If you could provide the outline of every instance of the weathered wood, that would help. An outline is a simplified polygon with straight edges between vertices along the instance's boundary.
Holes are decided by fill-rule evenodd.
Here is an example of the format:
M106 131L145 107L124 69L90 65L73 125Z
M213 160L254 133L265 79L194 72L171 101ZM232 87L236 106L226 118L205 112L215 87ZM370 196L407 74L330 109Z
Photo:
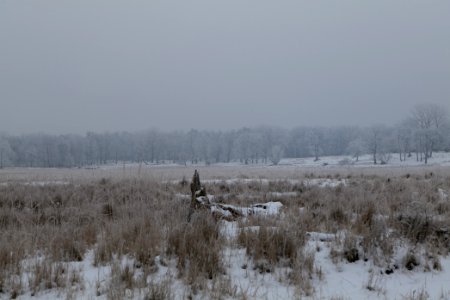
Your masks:
M198 201L199 196L200 197L206 197L206 192L205 188L201 186L200 178L199 174L197 170L195 170L190 186L191 192L191 200L188 217L188 222L190 222L192 214L193 214L194 210L204 205L202 202Z
M200 177L198 172L196 169L195 171L190 184L191 194L191 201L189 209L188 218L189 223L195 210L202 209L206 209L211 211L215 219L222 219L230 221L235 220L239 218L245 216L242 210L229 205L225 205L220 203L211 203L207 195L205 187L201 185ZM251 208L261 208L266 209L266 207L261 207L265 205L257 204ZM253 210L248 208L248 214L252 214Z
M192 198L194 198L197 191L199 191L201 188L201 186L199 174L197 170L195 170L190 186L191 191L192 195Z

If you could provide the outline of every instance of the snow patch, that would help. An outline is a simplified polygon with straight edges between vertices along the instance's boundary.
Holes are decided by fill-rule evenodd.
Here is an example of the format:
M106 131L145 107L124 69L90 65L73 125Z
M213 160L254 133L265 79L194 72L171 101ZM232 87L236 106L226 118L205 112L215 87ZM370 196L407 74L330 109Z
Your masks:
M279 211L283 205L281 202L266 202L268 203L255 204L250 207L240 207L232 205L223 204L219 204L217 209L221 209L225 211L231 212L233 211L237 212L242 216L257 215L261 215L266 216L275 215L279 213Z
M307 235L309 237L310 241L317 241L324 242L328 242L336 240L336 234L327 233L315 232L307 232L306 236Z
M444 201L448 199L448 195L447 191L444 190L440 188L438 188L438 193L441 200Z
M315 178L311 179L307 179L302 182L306 186L317 186L322 188L331 187L329 188L334 188L340 186L346 186L347 184L347 180L345 179L340 179L322 178Z
M7 186L16 185L35 186L37 187L50 186L69 185L71 183L67 181L32 181L30 182L13 182L15 183L9 182L2 182L1 181L0 186Z

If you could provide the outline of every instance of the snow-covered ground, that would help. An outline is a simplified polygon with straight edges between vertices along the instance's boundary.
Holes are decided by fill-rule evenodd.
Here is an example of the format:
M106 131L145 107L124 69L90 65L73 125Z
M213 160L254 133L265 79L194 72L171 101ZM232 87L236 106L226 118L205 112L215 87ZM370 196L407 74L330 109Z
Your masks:
M320 277L314 276L311 280L313 293L309 295L302 294L295 285L289 284L289 267L276 267L268 273L260 271L254 266L255 262L246 255L246 250L236 245L235 241L241 230L259 231L259 226L242 227L238 221L224 221L220 223L220 233L228 242L222 253L225 271L221 278L222 284L226 283L235 296L250 299L295 299L299 298L312 299L450 299L450 257L440 256L441 271L425 268L427 264L423 262L413 270L409 271L402 266L402 260L409 249L400 243L396 247L392 262L395 267L388 274L385 268L375 265L372 260L361 259L351 263L343 259L333 261L331 250L338 240L343 238L343 233L310 232L306 234L306 245L303 252L313 254L315 272L320 272ZM111 278L116 275L111 266L94 266L94 252L89 250L82 261L65 263L66 270L78 272L81 282L65 289L54 288L33 294L31 290L18 297L18 299L54 299L63 298L86 299L108 299L108 289L114 288L111 284ZM156 260L157 272L146 279L147 284L168 284L173 299L184 299L191 295L192 291L177 275L176 260L157 256ZM265 216L284 216L281 210L283 206L280 202L269 202L247 208L232 206L234 210L243 211L244 218L251 213ZM36 257L23 261L24 272L22 281L26 283L33 277L32 273L26 273L29 267L44 258ZM125 299L143 299L148 289L125 290ZM119 266L134 268L134 260L126 256L114 259ZM200 291L193 299L204 299L213 296ZM447 199L447 191L438 189L442 199ZM334 183L330 185L326 182L323 187L336 187ZM136 270L134 277L141 276L140 271ZM177 197L186 198L184 194L176 194ZM426 257L425 250L417 250ZM6 299L4 294L0 294L0 299ZM214 201L211 196L208 201ZM315 180L310 181L317 184Z
M40 187L47 186L67 185L71 183L67 181L31 181L29 182L0 182L0 186L16 185L35 186L42 186Z
M341 261L337 263L332 261L330 253L330 246L337 237L333 234L315 232L308 234L308 240L305 249L314 255L314 261L315 269L321 271L321 278L312 278L314 294L310 296L301 295L303 299L436 299L450 299L450 257L442 257L440 261L443 271L425 270L419 267L411 271L401 268L397 269L391 274L386 274L384 269L374 265L371 261L358 260L352 263ZM277 267L269 273L262 273L254 269L252 260L246 255L245 249L227 246L223 251L223 259L226 271L222 278L236 294L249 299L299 299L300 295L294 285L290 285L287 278L288 268ZM71 297L75 299L107 299L108 289L112 288L109 283L113 274L110 266L101 267L93 267L94 257L93 251L89 250L83 261L67 263L67 270L77 270L84 283L65 289L53 289L32 294L30 290L17 299L57 299ZM191 293L189 288L182 280L177 278L176 260L161 262L162 258L156 257L158 272L147 279L148 284L155 283L160 283L165 280L170 286L171 296L177 299L184 299ZM231 222L223 221L221 234L232 239L236 237L239 229L237 222ZM144 299L145 289L125 290L125 299ZM123 267L128 266L133 269L133 260L124 256L116 262ZM402 255L406 250L400 247L397 252L399 266ZM194 299L203 299L211 297L200 293ZM25 273L22 281L27 282L30 275ZM0 294L0 299L7 299L4 295ZM25 261L25 264L38 258ZM257 226L251 230L258 230ZM134 275L139 277L139 272Z
M317 299L329 299L333 297L341 297L345 299L411 299L418 299L420 293L426 294L428 299L450 299L450 257L441 258L442 271L426 271L419 269L410 271L401 268L388 275L384 269L374 266L372 262L365 262L361 260L351 263L345 262L341 262L336 265L330 260L330 249L327 245L328 241L318 241L308 243L310 247L323 249L315 254L316 267L320 267L324 275L323 280L315 285ZM405 249L397 249L400 254ZM402 260L399 256L398 260Z
M257 164L244 164L238 161L235 161L227 163L220 163L210 164L209 166L232 167L240 166L247 167L264 166L283 167L281 166L315 167L319 168L330 167L378 167L423 166L425 165L424 161L417 160L415 154L408 158L404 161L400 161L399 154L397 153L392 153L388 156L390 157L387 163L381 164L379 158L376 163L378 164L374 165L372 155L368 154L362 155L357 159L349 155L333 156L322 156L316 161L314 157L298 158L284 158L279 162L278 166L273 166L273 164L269 162L265 164L261 161ZM116 164L109 164L94 167L106 170L112 169L133 167L140 168L169 167L186 166L172 162L165 162L149 164L144 164L124 162L120 162ZM450 153L446 152L435 152L428 160L428 165L450 166ZM208 166L202 162L194 165L187 161L186 167L199 166Z
M345 261L333 262L331 252L338 235L326 232L308 232L305 250L314 253L314 266L322 274L321 278L312 278L314 293L310 296L300 296L307 299L450 299L450 256L439 256L442 270L425 269L423 264L411 271L401 267L386 275L386 270L374 264L371 260L365 261L361 259L352 263ZM253 299L295 299L300 297L297 288L287 281L287 268L278 267L269 273L261 273L252 268L252 259L247 256L245 249L231 242L237 238L240 228L239 222L222 220L220 232L229 242L222 252L225 268L224 278L236 295ZM113 275L111 266L94 266L94 250L88 250L83 261L66 263L68 270L76 270L82 279L82 283L70 289L61 289L55 288L33 294L29 290L17 299L50 299L63 298L84 299L106 299L110 287L109 283ZM393 154L388 164L374 166L370 155L361 156L357 162L352 158L343 156L329 157L322 157L316 162L314 158L294 159L283 159L278 166L259 165L269 170L276 169L289 170L304 167L321 169L348 168L416 167L424 166L423 162L417 162L414 156L401 163L397 155ZM220 185L259 184L264 187L277 182L293 185L299 184L330 189L349 184L348 179L329 177L305 177L265 178L229 177L217 179L201 179L201 183L208 185ZM222 209L229 208L241 212L244 217L251 214L257 214L282 218L283 211L280 199L299 196L298 191L279 191L265 192L267 202L243 207L222 204ZM157 257L156 262L159 270L147 279L148 285L166 280L175 299L185 299L189 293L189 288L177 275L176 263L163 257ZM150 169L158 167L179 168L179 165L167 163L163 165L120 164L100 167L100 169L110 170L133 167ZM20 181L23 185L40 187L66 185L71 181L58 180L38 180ZM450 153L434 153L428 165L450 167ZM404 245L398 244L395 250L394 259L399 266L408 248ZM129 299L143 299L146 290L127 290L124 296ZM441 202L449 201L449 189L436 188ZM133 267L133 259L126 257L121 257L116 259L120 265ZM253 167L237 163L215 165L219 167L252 168ZM177 193L173 195L176 200L190 201L190 194ZM2 179L0 186L7 186L16 182ZM32 275L25 272L22 281L26 284ZM199 293L195 299L208 299L208 295ZM171 179L162 182L176 184L181 181ZM40 258L31 258L23 262L25 265ZM208 195L208 201L212 202L216 200L214 196ZM245 194L240 196L253 200L252 195ZM8 299L7 295L0 293L0 299ZM256 225L247 229L258 230ZM305 209L299 206L300 212ZM261 197L258 193L255 198Z
M305 158L291 158L282 159L279 164L281 166L293 166L316 167L331 167L336 166L359 167L375 167L404 166L402 167L411 166L423 166L425 161L417 161L415 155L407 158L406 161L400 161L399 155L395 153L391 153L389 161L385 164L380 164L379 160L377 161L377 165L374 165L372 156L367 154L359 157L358 161L350 156L327 156L321 157L317 162L313 157ZM428 165L450 166L450 153L444 152L435 152L428 160Z
M450 299L450 257L442 257L440 261L443 271L425 270L421 267L411 271L401 268L397 269L391 274L386 274L386 270L375 265L370 261L366 262L362 259L352 263L342 261L336 264L332 261L330 253L330 244L338 238L334 233L308 233L309 238L305 249L315 254L315 268L321 270L323 279L314 279L314 295L307 297L303 296L304 299L400 299ZM245 250L235 249L227 253L230 261L235 261L231 265L231 273L234 278L233 282L239 286L247 289L253 293L255 299L289 299L298 298L294 288L281 280L283 269L278 269L272 274L266 274L258 279L258 274L248 275L249 271L238 267L250 263L245 256ZM225 224L227 234L236 235L237 226L233 224ZM406 250L400 246L397 250L397 264L401 266L401 260ZM419 298L420 293L427 297Z
M57 181L76 182L90 182L108 178L122 179L127 178L138 178L160 180L180 180L184 177L189 181L194 169L198 169L203 180L225 181L229 182L246 180L251 181L269 179L298 179L312 173L323 176L340 174L345 176L355 174L379 175L407 173L414 174L423 174L423 170L450 173L450 153L436 152L426 165L422 162L416 161L415 156L409 158L405 161L400 161L397 153L393 154L389 162L385 165L380 164L374 165L370 155L362 155L358 161L349 156L323 156L316 162L313 157L305 158L283 158L278 165L260 163L246 165L239 162L221 163L207 165L203 163L186 165L167 162L160 164L143 164L124 162L85 168L58 169L54 168L5 168L0 170L0 186L5 185L9 182L53 182Z

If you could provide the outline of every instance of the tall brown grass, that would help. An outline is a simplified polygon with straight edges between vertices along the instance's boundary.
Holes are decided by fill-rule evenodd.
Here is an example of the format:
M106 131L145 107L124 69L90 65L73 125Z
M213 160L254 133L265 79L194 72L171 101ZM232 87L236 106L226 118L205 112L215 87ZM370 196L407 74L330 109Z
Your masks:
M189 202L175 196L189 193L188 185L161 179L163 171L158 171L160 176L151 175L143 168L141 178L122 178L104 173L82 179L77 177L66 185L26 185L14 180L7 185L0 185L0 294L16 297L27 291L38 293L45 289L72 285L61 274L61 268L68 263L85 259L87 251L94 250L93 265L112 265L124 255L136 262L127 269L121 266L117 270L122 275L112 279L119 288L110 298L123 296L123 289L149 287L145 281L130 280L132 274L142 273L151 277L158 269L156 256L174 258L177 262L179 277L187 284L203 290L209 281L219 282L226 272L223 261L224 247L244 247L259 271L269 271L281 266L292 269L291 284L304 284L303 290L313 290L307 287L308 278L315 276L314 256L303 248L307 240L306 233L312 231L333 233L346 232L348 239L337 248L342 259L353 260L357 252L361 259L373 260L379 265L387 264L394 251L394 246L400 239L414 246L421 245L436 257L447 254L450 247L450 203L439 196L438 187L450 192L450 176L443 170L433 170L434 174L431 178L428 171L414 170L409 177L397 170L389 172L389 179L378 170L370 174L330 173L330 178L347 178L346 186L324 188L301 184L306 175L279 171L268 175L259 170L251 170L241 176L255 178L280 176L282 180L254 181L206 183L207 189L219 201L247 207L258 202L281 201L284 206L281 215L266 217L252 216L240 222L240 229L236 244L230 244L220 235L220 224L206 211L200 211L187 223ZM23 260L38 256L45 257L45 263L35 265L32 278L28 283L23 281ZM145 291L149 298L170 294L162 283L153 282L152 289ZM217 179L240 174L236 171L220 175L209 168L206 174ZM188 169L181 172L177 178L189 177ZM434 257L430 263L439 269L439 260ZM328 175L321 172L307 176L314 177ZM274 197L273 192L292 192ZM172 172L167 178L176 177ZM228 285L230 293L234 289Z

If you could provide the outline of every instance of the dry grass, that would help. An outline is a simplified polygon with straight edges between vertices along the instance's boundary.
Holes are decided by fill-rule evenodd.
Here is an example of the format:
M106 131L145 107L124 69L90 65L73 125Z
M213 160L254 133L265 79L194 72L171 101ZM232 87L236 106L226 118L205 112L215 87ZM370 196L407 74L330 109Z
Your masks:
M11 280L13 274L18 275L22 272L20 262L27 257L34 257L39 253L53 262L71 262L83 260L87 250L94 248L96 265L111 264L114 255L118 256L127 255L135 259L137 267L142 268L147 275L157 270L153 259L162 251L165 229L185 218L182 205L168 201L170 193L162 184L152 181L127 180L118 182L111 180L102 180L96 183L76 185L51 185L47 186L13 185L0 187L0 290L11 294L16 283ZM33 286L39 286L40 275L33 280Z
M170 230L168 236L168 244L166 252L169 255L176 256L178 261L177 265L181 277L186 277L188 284L197 284L202 282L201 278L212 279L224 272L221 253L224 242L219 235L219 228L218 224L209 212L201 211L194 214L190 223L182 223Z
M145 295L144 300L169 300L174 298L170 285L170 281L164 280L166 281L158 282L159 283L151 282L149 285L148 290Z
M278 226L268 226L264 218L258 220L260 224L255 226L254 220L251 227L243 226L239 233L238 240L238 244L246 248L247 255L251 256L255 262L262 261L267 261L270 267L281 262L290 266L292 266L296 260L299 253L302 249L305 243L305 231L298 222L292 223L290 219L279 223ZM260 272L270 271L270 269L265 270L261 269Z
M321 271L315 268L315 251L308 251L304 248L306 241L306 237L305 222L298 213L287 212L284 218L278 220L267 217L251 218L246 222L242 222L237 240L239 246L245 247L247 255L253 260L253 269L261 274L274 272L276 268L288 268L287 279L288 284L294 285L298 291L299 295L312 296L314 289L311 282L314 277L321 279Z
M73 269L67 264L59 262L56 263L49 260L44 259L42 260L38 260L32 263L29 270L28 285L31 291L31 296L36 295L39 291L48 290L55 288L65 290L73 286L77 287L82 287L83 278L79 270Z
M232 286L223 281L225 270L223 260L224 247L230 246L220 234L219 225L207 212L197 212L190 223L186 223L189 203L174 195L189 193L187 185L165 179L190 177L191 168L171 170L162 168L143 171L141 178L120 178L123 174L111 175L105 171L75 171L70 184L37 186L17 184L17 180L24 180L27 174L13 174L7 178L14 183L0 186L0 295L5 294L12 298L19 296L28 290L37 293L48 288L67 288L73 285L69 274L77 274L66 269L67 263L83 260L90 249L94 251L94 266L114 266L124 255L135 262L127 267L115 265L118 276L110 279L115 288L107 296L112 299L123 297L126 289L146 289L143 293L147 299L164 299L173 297L167 283L155 282L148 284L143 279L159 270L154 258L166 255L176 260L180 278L194 290L204 289L215 285L214 293L222 290L229 295L237 295ZM394 247L399 240L413 246L423 246L432 256L427 264L436 271L440 268L439 255L446 255L450 248L450 203L439 196L438 187L450 192L450 177L447 169L410 169L408 177L403 170L392 169L368 171L358 169L358 174L343 170L331 172L328 178L347 179L347 185L334 188L303 185L301 181L306 178L327 177L322 171L311 174L299 174L281 169L268 175L258 168L246 169L244 173L233 170L223 171L222 176L213 168L200 171L202 175L223 179L227 177L258 178L263 174L268 178L284 179L269 181L246 181L228 184L224 181L205 185L207 191L221 201L242 206L274 200L284 203L283 216L265 217L253 216L241 221L237 244L245 249L259 272L269 272L278 267L290 268L289 281L307 294L312 293L311 278L320 276L315 267L313 254L305 250L306 232L346 232L345 239L334 246L337 259L351 262L357 259L373 260L376 265L384 266L394 254ZM21 276L25 271L21 261L37 256L46 258L42 263L35 264L29 282L24 282ZM70 176L51 169L46 178L66 179ZM414 265L412 259L405 258L404 269ZM36 170L31 170L30 180L40 179ZM274 193L285 193L275 198ZM137 273L143 278L137 280Z

